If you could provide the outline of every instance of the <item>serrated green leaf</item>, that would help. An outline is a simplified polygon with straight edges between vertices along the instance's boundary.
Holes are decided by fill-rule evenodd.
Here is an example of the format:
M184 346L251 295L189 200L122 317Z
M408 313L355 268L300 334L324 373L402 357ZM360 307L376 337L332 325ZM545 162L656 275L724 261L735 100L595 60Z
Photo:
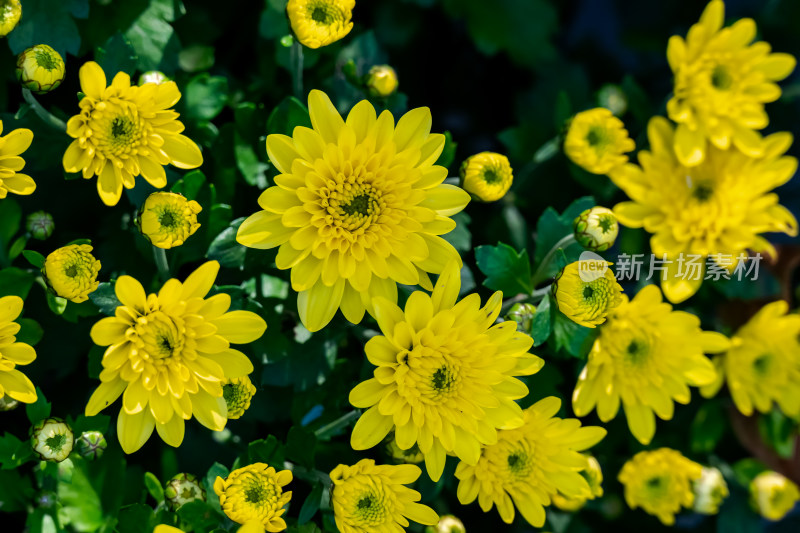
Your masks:
M555 342L556 350L562 350L574 357L583 359L587 356L598 333L596 328L588 328L574 322L561 313L556 311L553 318L553 335Z
M481 271L486 275L486 279L483 283L487 288L503 291L504 297L511 297L520 293L528 294L532 292L530 265L526 249L519 253L513 247L500 242L497 246L479 246L475 251L476 262Z
M23 5L23 15L18 26L8 36L9 46L15 55L21 53L24 49L45 42L63 56L68 52L76 56L80 53L81 37L76 24L74 18L87 18L89 9L89 0L24 0Z
M89 294L90 301L100 310L102 314L109 316L114 316L116 308L122 304L118 299L115 293L114 282L101 282L96 290Z

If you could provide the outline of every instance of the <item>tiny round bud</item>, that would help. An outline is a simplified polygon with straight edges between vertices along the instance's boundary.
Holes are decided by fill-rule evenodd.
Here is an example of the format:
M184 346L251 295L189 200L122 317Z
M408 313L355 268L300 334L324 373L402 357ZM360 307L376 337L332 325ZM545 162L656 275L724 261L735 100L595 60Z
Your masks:
M62 56L48 45L40 44L27 49L18 56L16 67L16 75L23 87L37 94L42 94L52 91L60 85L65 75L65 65Z
M800 498L800 490L796 484L777 472L771 471L766 471L757 475L751 482L749 487L752 507L763 517L775 521L782 519L788 512L792 510Z
M103 434L99 431L86 431L81 434L76 443L76 447L79 454L86 459L93 460L102 456L107 447L107 443Z
M9 411L15 409L19 404L19 402L9 396L4 394L0 399L0 412Z
M452 515L443 515L436 526L427 526L424 533L465 533L466 531L464 524L460 519Z
M41 420L31 428L31 444L34 451L41 459L47 461L60 462L66 459L72 451L74 438L72 430L68 424L59 418L52 417Z
M153 71L148 71L141 74L138 81L138 85L143 85L148 83L161 84L170 80L163 72L155 70L151 70Z
M0 37L8 35L11 31L15 29L19 22L22 15L22 8L20 0L5 0L3 3L2 9L0 9Z
M181 473L170 479L166 484L164 494L167 507L172 511L176 511L184 504L195 500L206 501L206 492L202 485L194 475L186 473Z
M366 77L365 83L369 92L372 97L389 98L397 89L399 84L397 75L395 71L391 66L385 65L376 65L370 69Z
M51 236L54 230L54 221L52 215L44 211L37 211L29 215L26 220L26 228L33 238L40 240L44 240Z
M627 110L628 106L628 102L626 94L619 86L611 84L606 84L600 88L597 94L598 102L600 106L608 109L616 116L622 116Z
M498 153L490 152L483 152L468 157L462 164L460 172L462 188L475 198L484 202L492 202L500 199L507 193L513 182L513 171L506 156Z
M588 250L596 252L602 252L608 250L614 243L618 234L618 224L617 219L613 212L608 208L596 206L583 212L573 221L574 236L577 242L582 246Z
M533 318L536 312L536 308L533 304L527 303L515 303L508 312L505 318L507 320L516 322L518 331L525 333L529 333L531 330Z
M729 494L728 487L719 469L711 467L704 467L700 478L695 481L693 485L694 499L693 510L698 513L709 515L717 514L723 501Z

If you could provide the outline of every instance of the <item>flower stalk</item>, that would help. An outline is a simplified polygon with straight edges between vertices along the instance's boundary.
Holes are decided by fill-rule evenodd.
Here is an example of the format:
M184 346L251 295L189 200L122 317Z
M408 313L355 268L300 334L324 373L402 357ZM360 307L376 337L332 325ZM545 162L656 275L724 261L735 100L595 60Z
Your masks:
M23 97L26 102L36 114L44 122L49 126L66 133L67 127L65 122L55 116L44 108L29 89L23 88L22 91Z

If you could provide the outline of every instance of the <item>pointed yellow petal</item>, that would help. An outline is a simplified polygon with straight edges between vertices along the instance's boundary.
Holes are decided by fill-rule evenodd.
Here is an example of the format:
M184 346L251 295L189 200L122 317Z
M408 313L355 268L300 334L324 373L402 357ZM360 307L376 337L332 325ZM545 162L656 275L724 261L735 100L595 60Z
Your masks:
M380 443L388 434L394 425L392 417L381 415L376 405L363 413L356 423L351 435L351 445L354 450L366 450Z
M187 278L183 283L183 288L181 298L185 300L196 297L200 298L204 298L212 288L220 267L219 262L211 260L205 263L198 268L191 274Z
M82 92L87 96L97 99L101 98L104 91L107 85L106 77L101 67L93 61L89 61L82 66L79 71L79 77Z
M155 421L149 410L143 410L138 413L130 415L121 409L118 418L117 427L117 431L121 447L126 454L134 453L142 447L151 435L155 426Z

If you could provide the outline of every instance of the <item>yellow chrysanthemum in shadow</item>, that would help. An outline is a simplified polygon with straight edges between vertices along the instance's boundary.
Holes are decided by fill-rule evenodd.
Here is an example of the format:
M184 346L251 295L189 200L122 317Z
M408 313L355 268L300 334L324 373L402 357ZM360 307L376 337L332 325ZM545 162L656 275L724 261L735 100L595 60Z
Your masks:
M541 358L527 352L534 342L530 337L517 331L515 321L506 321L495 325L502 303L502 292L496 292L482 308L478 294L471 294L456 304L460 288L460 270L454 261L441 273L431 296L417 290L409 297L404 311L388 300L381 298L375 300L377 322L383 334L370 338L365 347L368 360L377 367L372 378L358 385L350 392L349 400L355 407L368 408L357 421L351 436L351 446L358 451L377 445L394 427L397 445L402 449L410 449L416 443L424 456L429 476L436 482L443 472L447 452L467 463L474 466L480 458L481 446L497 442L497 429L512 429L523 425L523 412L514 400L525 397L529 388L516 377L536 373L544 364Z
M635 149L635 143L629 136L623 122L613 115L611 111L605 108L594 108L577 114L572 118L564 143L564 151L571 161L589 172L596 174L607 174L627 162L629 157L625 154Z
M326 46L343 38L350 32L353 26L352 17L352 11L355 6L355 0L289 0L286 8L293 33L300 43L310 48L314 49Z
M418 464L424 461L424 456L416 444L408 449L402 449L399 447L395 438L391 437L387 442L386 447L386 451L395 463Z
M513 182L513 175L511 166L506 156L492 152L482 152L466 159L462 164L460 171L462 182L462 186L466 191L482 201L489 202L499 200L506 194Z
M109 87L101 66L94 62L86 62L79 71L82 92L86 95L80 101L80 114L74 116L67 122L67 133L76 140L71 143L63 157L63 165L66 172L82 172L84 180L98 175L97 189L102 201L109 206L117 205L124 187L130 189L134 187L136 177L140 175L155 188L162 188L168 183L163 165L169 164L182 169L196 168L204 162L197 144L181 133L185 128L178 118L179 114L170 108L182 97L175 82L150 83L132 87L130 77L124 72L117 73Z
M642 443L648 445L655 433L655 413L660 419L669 420L673 417L674 401L687 405L691 399L688 385L700 386L712 383L716 377L714 366L704 354L724 351L729 345L728 339L719 333L701 331L699 318L687 312L672 310L672 306L664 302L657 286L648 284L630 302L625 295L621 305L611 312L589 354L587 363L580 375L572 397L574 413L581 418L596 408L600 420L607 422L615 417L622 402L630 431Z
M576 323L586 327L593 328L605 322L608 314L622 302L622 288L618 283L612 270L607 266L611 264L601 260L591 260L587 259L571 263L562 270L555 283L554 290L558 310L571 320Z
M120 443L125 453L133 453L147 441L155 428L165 442L175 448L181 444L185 431L184 421L194 416L203 425L215 431L222 431L228 419L222 384L224 380L245 376L253 371L253 365L245 354L230 347L230 343L245 344L258 339L267 328L263 318L249 311L228 311L232 298L223 292L207 298L219 270L217 261L209 261L197 269L182 283L174 278L167 281L158 293L146 294L141 284L131 276L122 276L116 281L115 292L120 302L113 317L103 318L92 327L91 336L96 345L108 347L102 359L101 384L91 397L86 408L86 416L93 416L124 395L116 427Z
M759 234L767 232L781 232L797 236L797 221L790 211L778 203L778 197L771 190L790 180L797 168L797 159L783 155L792 143L791 133L777 133L764 138L762 156L756 158L747 156L735 149L722 150L710 145L702 164L686 168L676 157L673 140L675 135L672 125L662 117L653 117L648 124L649 151L641 151L638 156L641 167L629 163L610 177L633 200L616 204L614 212L622 224L652 232L651 249L658 258L667 257L666 272L662 284L665 296L673 303L682 302L694 294L701 286L705 273L704 260L711 254L727 254L731 259L731 265L721 265L733 270L740 255L748 257L748 250L776 255L774 247ZM687 265L691 255L701 256L701 261L694 270Z
M619 474L618 479L624 486L624 494L627 505L633 509L640 507L646 512L659 518L664 525L672 525L675 521L675 514L681 511L681 507L691 508L694 501L692 482L700 478L702 474L702 466L684 457L680 452L667 448L661 448L656 450L639 452L633 458L626 462Z
M224 513L234 522L247 525L255 530L257 525L271 533L283 531L287 526L283 518L285 507L291 499L292 492L283 490L293 479L292 472L288 470L276 471L276 469L264 463L254 463L231 472L225 479L217 476L213 487L220 500L220 505ZM240 528L241 532L246 528Z
M251 401L257 390L247 375L236 378L227 378L222 382L223 390L223 395L227 408L227 419L239 419L247 410L250 406Z
M757 475L751 482L749 486L751 504L761 516L773 521L780 520L793 509L800 499L800 489L794 482L777 472L771 471L766 471Z
M786 53L770 53L771 46L764 41L751 44L756 35L756 24L751 18L740 19L728 28L722 28L724 21L724 4L722 0L712 0L705 9L698 23L691 27L686 40L677 35L670 38L666 55L674 75L674 97L668 102L667 109L670 118L678 124L674 142L676 156L685 166L695 166L702 162L707 153L708 142L724 151L733 145L750 156L762 156L764 147L757 131L767 126L769 118L764 110L764 103L775 101L781 96L781 89L775 82L786 78L795 67L795 58Z
M187 199L179 194L168 192L157 192L149 195L139 212L137 221L141 232L154 246L165 249L169 249L181 245L199 229L200 225L197 221L197 214L201 212L202 208L196 201Z
M574 496L570 497L560 493L556 494L552 496L552 501L555 506L561 510L574 512L584 507L587 501L602 497L604 492L602 486L603 476L601 467L598 461L592 456L586 456L586 465L584 469L580 471L581 476L586 480L590 488L590 494L576 497Z
M502 519L507 524L513 523L516 508L533 527L543 527L545 520L544 506L550 505L552 497L559 492L570 498L588 498L593 493L590 485L580 473L587 465L586 457L579 453L598 443L606 434L606 430L599 427L582 427L577 419L563 419L554 417L561 407L561 399L552 396L541 400L524 411L524 425L518 429L498 431L496 443L483 448L478 462L474 465L459 463L455 475L460 480L457 491L458 500L466 506L477 498L482 511L489 512L495 504Z
M15 367L29 364L35 360L36 353L33 347L25 343L17 342L15 335L20 331L20 325L13 321L18 318L23 308L23 301L20 297L11 295L0 298L0 398L9 397L22 403L34 403L37 399L36 389L29 378Z
M18 172L25 167L25 160L19 156L31 146L33 138L33 133L30 129L20 128L12 131L4 136L0 137L0 199L6 198L9 193L21 195L30 195L36 190L36 184L30 176ZM3 124L0 120L0 134L3 129Z
M455 229L455 222L449 217L462 210L469 201L469 195L458 187L443 184L448 170L434 164L444 147L444 135L430 134L431 114L427 108L414 109L403 116L396 125L390 112L384 111L378 118L372 105L366 101L358 102L344 122L325 93L314 89L308 97L312 128L296 127L293 136L271 135L267 138L267 153L281 174L275 177L276 185L263 192L258 201L263 210L251 216L238 228L237 241L245 246L262 249L279 247L275 265L281 269L291 269L291 283L298 296L298 311L303 324L311 331L317 331L330 322L338 307L353 324L360 322L366 310L372 313L373 299L380 296L394 303L397 298L397 283L433 288L427 273L439 273L453 259L460 261L457 251L439 236Z
M732 398L738 410L749 417L755 410L768 414L776 403L787 416L797 418L800 414L800 319L799 314L787 314L788 305L783 299L763 306L732 338L731 348L725 353L715 358L714 362L719 372L718 380L700 390L706 398L716 394L723 382L727 381Z
M47 283L57 295L76 303L80 303L88 300L88 295L95 291L100 283L96 280L102 264L91 253L93 249L89 244L73 244L58 249L49 254L46 258L42 269L42 273Z
M439 518L436 512L429 507L418 503L422 496L419 492L404 486L418 480L422 470L414 465L376 465L372 459L363 459L353 466L339 465L329 474L333 483L332 502L336 525L340 533L366 533L403 532L409 525L409 519L424 525L434 525L438 523Z

